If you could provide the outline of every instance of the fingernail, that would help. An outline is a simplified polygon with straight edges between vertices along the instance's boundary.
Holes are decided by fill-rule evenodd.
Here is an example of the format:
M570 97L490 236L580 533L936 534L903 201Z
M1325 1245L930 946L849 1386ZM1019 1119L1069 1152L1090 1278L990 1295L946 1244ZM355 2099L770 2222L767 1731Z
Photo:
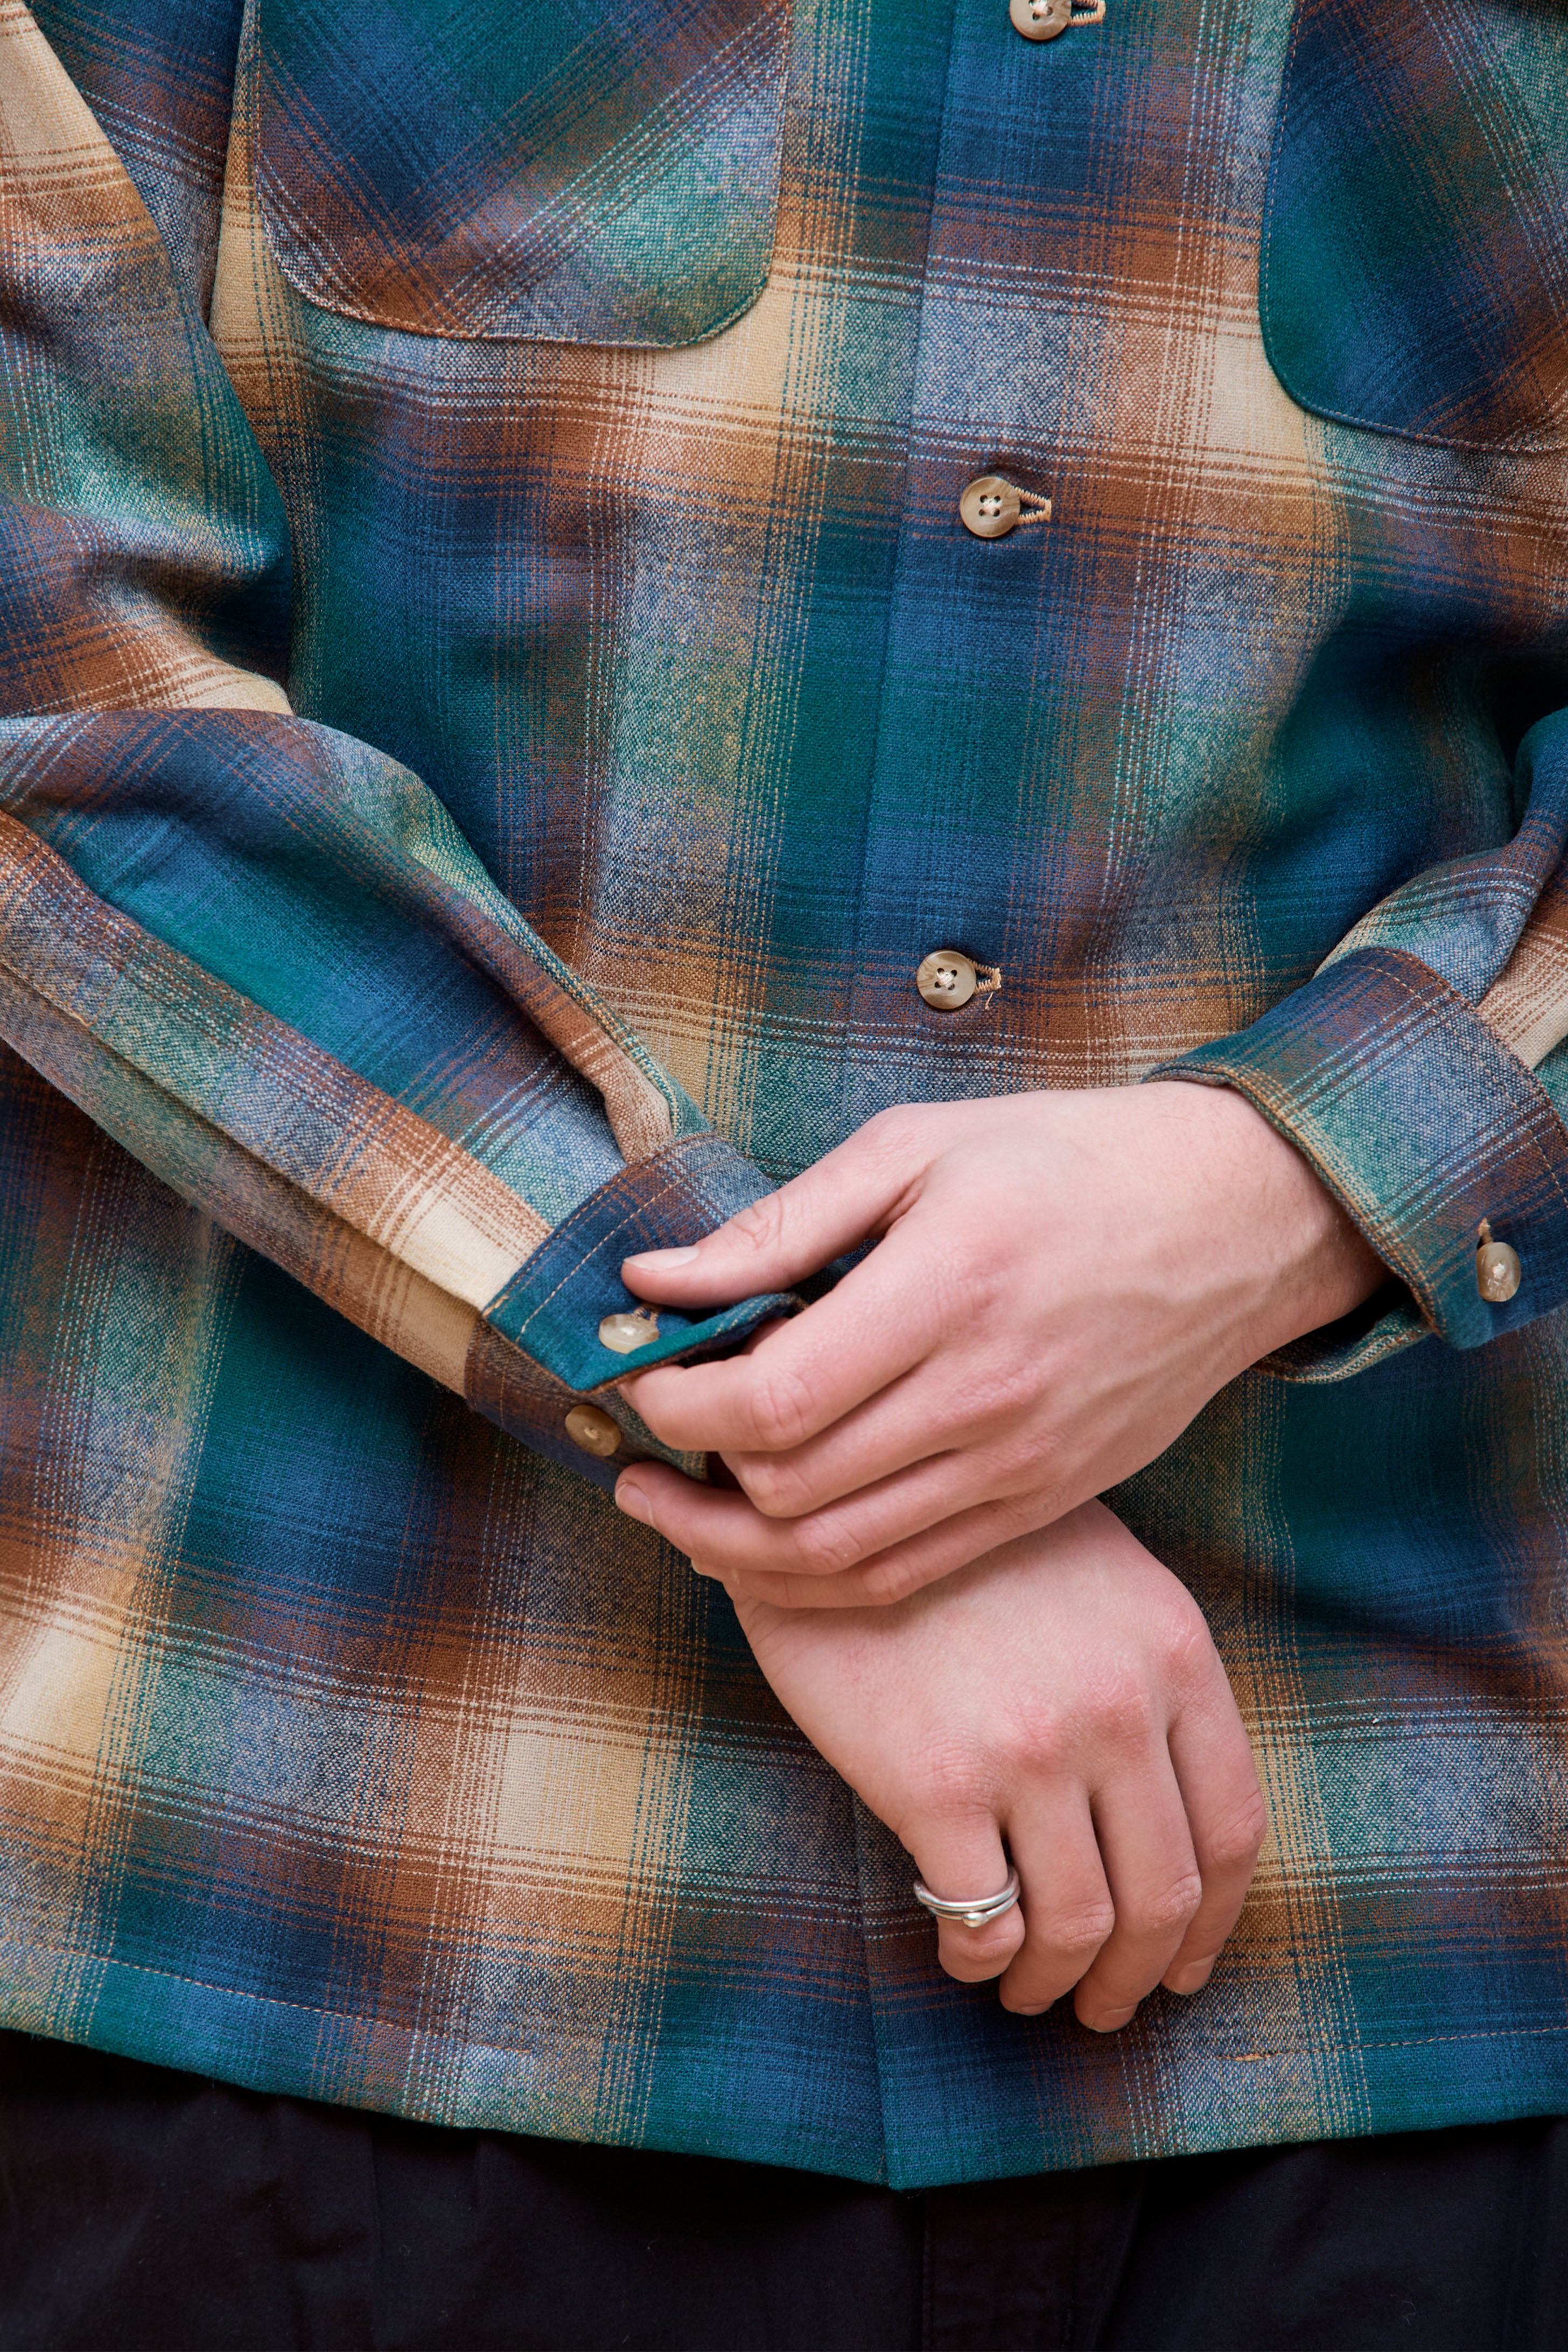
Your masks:
M1104 2012L1095 2018L1083 2021L1092 2032L1103 2033L1118 2031L1132 2018L1136 2011L1136 2004L1121 2010Z
M1178 1995L1189 1996L1200 1990L1208 1980L1213 1971L1214 1963L1212 1959L1188 1965L1170 1977L1166 1981L1168 1990Z
M1022 2017L1035 2017L1045 2013L1051 2004L1047 2002L1016 2006L1013 2013Z
M618 1508L625 1514L644 1524L652 1525L651 1509L645 1491L633 1480L623 1478L616 1486L614 1498Z
M700 1253L695 1245L644 1252L633 1255L624 1261L626 1265L660 1269L670 1268L685 1265L696 1259Z

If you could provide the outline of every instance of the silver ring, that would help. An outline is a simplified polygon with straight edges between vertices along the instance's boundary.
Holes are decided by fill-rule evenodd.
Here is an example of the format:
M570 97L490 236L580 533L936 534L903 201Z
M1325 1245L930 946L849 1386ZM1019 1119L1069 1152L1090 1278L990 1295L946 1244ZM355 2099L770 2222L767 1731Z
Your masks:
M950 1900L936 1896L919 1879L915 1882L913 1891L916 1901L939 1919L954 1920L972 1927L978 1927L1004 1916L1019 1902L1020 1884L1017 1869L1014 1866L1010 1871L1005 1886L997 1894L972 1900Z

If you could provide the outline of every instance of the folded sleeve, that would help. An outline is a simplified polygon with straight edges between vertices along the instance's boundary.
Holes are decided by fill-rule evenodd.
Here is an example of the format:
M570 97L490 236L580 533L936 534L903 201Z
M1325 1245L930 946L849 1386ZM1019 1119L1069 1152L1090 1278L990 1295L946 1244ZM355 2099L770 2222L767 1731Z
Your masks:
M1500 848L1415 876L1359 923L1309 982L1247 1027L1150 1073L1238 1089L1303 1153L1396 1279L1359 1322L1309 1337L1270 1361L1273 1369L1300 1379L1340 1378L1430 1332L1460 1348L1477 1347L1568 1301L1568 711L1541 720L1521 742L1514 777L1518 831ZM1486 1295L1478 1268L1484 1238L1516 1252L1521 1277L1512 1296Z
M699 1321L662 1312L605 1345L600 1325L634 1307L617 1275L627 1251L692 1239L769 1189L759 1171L719 1138L644 1048L532 932L420 780L368 745L293 716L283 686L289 604L288 532L278 495L204 323L199 301L112 146L26 8L0 1L0 1036L168 1183L362 1326L531 1444L606 1484L632 1454L662 1452L607 1384L631 1368L736 1342L782 1302L752 1299ZM585 1453L564 1422L585 1395L601 1449Z

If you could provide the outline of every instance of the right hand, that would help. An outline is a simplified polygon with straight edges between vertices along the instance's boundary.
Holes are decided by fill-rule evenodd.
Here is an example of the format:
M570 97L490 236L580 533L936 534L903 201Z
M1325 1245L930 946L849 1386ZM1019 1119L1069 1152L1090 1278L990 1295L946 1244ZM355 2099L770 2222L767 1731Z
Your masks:
M888 1609L788 1610L738 1595L735 1605L761 1668L784 1707L816 1748L907 1848L925 1885L946 1898L996 1893L1008 1877L1005 1837L1023 1883L1020 1906L982 1928L940 1923L942 1965L963 1982L999 1977L1004 2007L1034 2015L1075 1987L1079 2020L1100 2032L1118 2030L1157 1983L1188 1995L1205 1983L1241 1908L1268 1824L1246 1731L1204 1617L1185 1588L1099 1502L1091 1502Z
M880 1114L802 1174L689 1246L626 1257L622 1278L637 1295L689 1312L795 1285L873 1234L879 1244L826 1294L722 1360L629 1369L620 1386L651 1431L676 1451L720 1454L742 1492L688 1479L666 1463L634 1463L618 1480L616 1501L700 1564L759 1600L807 1608L887 1604L1055 1519L1152 1463L1243 1369L1367 1298L1388 1275L1304 1157L1239 1094L1227 1087L1165 1081L1104 1088L1053 1089L898 1108Z

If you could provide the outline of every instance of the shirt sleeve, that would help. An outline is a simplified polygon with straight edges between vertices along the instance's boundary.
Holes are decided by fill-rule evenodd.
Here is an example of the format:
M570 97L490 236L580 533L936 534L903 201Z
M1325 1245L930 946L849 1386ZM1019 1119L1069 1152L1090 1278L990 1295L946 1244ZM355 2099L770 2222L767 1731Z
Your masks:
M1228 1086L1243 1093L1306 1157L1397 1281L1358 1319L1306 1339L1270 1360L1271 1368L1299 1379L1339 1379L1431 1332L1461 1349L1481 1345L1568 1301L1568 711L1539 720L1521 742L1513 774L1513 835L1493 851L1422 872L1401 886L1360 921L1309 981L1247 1028L1163 1066L1149 1075ZM1521 1277L1512 1296L1486 1295L1478 1270L1483 1239L1516 1252Z
M635 1307L617 1274L627 1251L693 1239L770 1188L759 1171L719 1138L646 1050L531 931L423 782L371 746L292 715L283 686L289 597L288 529L278 494L205 325L200 299L97 120L26 8L0 2L0 1035L164 1181L351 1318L536 1447L608 1484L629 1454L662 1452L607 1383L630 1369L737 1341L782 1302L754 1299L699 1321L669 1313L610 1328L633 1352L605 1345L600 1324ZM587 1393L601 1408L586 1425L617 1454L601 1461L564 1430L565 1414Z

